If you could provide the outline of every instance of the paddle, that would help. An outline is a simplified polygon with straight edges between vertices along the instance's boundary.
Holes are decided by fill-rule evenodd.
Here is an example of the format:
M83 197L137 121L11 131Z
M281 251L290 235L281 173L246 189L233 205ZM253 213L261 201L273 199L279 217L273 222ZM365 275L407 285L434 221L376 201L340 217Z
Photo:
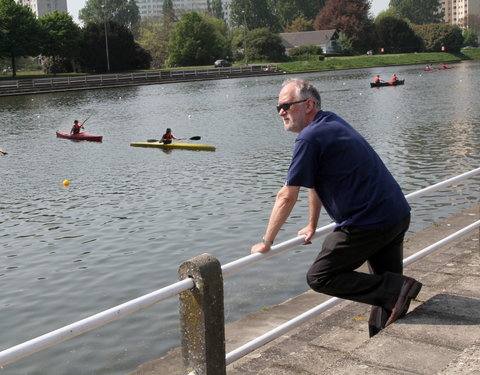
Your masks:
M190 137L189 140L200 140L201 138L201 136L192 136L194 137ZM161 140L155 139L148 139L147 142L158 142ZM181 139L176 139L179 140L185 140L185 138L179 138Z
M88 116L82 123L81 126L83 126L83 124L93 115Z
M8 153L4 151L2 151L4 150L0 148L0 153L3 155L7 155Z

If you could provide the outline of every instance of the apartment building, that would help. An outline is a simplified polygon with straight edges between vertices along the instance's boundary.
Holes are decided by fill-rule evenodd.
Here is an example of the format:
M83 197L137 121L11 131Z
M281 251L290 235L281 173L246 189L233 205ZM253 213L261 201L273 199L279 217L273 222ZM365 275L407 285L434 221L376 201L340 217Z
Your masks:
M463 28L468 28L468 23L469 15L480 16L480 0L441 0L441 7L444 12L444 18L445 22L458 25Z
M190 11L203 12L208 10L207 0L172 0L174 12L179 17L182 13ZM163 6L163 0L136 0L137 5L139 9L141 17L161 15ZM224 15L225 19L228 20L228 15L229 5L231 0L222 0Z
M37 17L41 17L46 14L57 10L61 12L67 12L67 0L16 0L19 4L27 5L33 12Z

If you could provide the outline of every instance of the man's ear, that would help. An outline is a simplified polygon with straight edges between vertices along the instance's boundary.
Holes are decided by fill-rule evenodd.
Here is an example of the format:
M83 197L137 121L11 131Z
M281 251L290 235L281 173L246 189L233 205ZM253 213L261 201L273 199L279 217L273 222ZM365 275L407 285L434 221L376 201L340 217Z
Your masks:
M307 107L307 113L311 113L312 111L316 111L316 108L315 103L313 99L309 98L306 103Z

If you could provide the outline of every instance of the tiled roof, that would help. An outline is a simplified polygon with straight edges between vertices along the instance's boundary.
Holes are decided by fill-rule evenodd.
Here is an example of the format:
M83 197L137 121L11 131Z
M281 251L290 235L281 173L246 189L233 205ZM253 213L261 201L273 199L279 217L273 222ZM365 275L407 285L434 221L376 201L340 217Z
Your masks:
M297 47L303 45L315 45L319 46L326 45L330 40L338 38L338 35L335 29L328 30L310 31L303 32L281 33L280 34L283 44L287 49Z

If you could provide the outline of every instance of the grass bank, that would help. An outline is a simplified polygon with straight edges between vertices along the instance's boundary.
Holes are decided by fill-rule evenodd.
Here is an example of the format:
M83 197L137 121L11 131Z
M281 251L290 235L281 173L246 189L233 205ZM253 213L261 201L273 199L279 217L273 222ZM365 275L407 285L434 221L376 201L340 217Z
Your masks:
M341 57L328 57L321 61L317 61L313 60L281 63L277 64L279 68L287 72L312 71L325 70L346 69L359 68L416 64L434 64L449 63L472 59L480 59L480 48L463 49L461 53L449 53L445 52L435 53L418 53L400 54L378 55L347 56Z
M362 68L380 66L389 66L415 64L434 64L449 63L473 59L480 59L480 47L462 49L461 53L415 53L403 54L350 56L332 57L327 57L324 61L316 60L276 63L270 63L278 66L278 68L287 72L298 72L343 69ZM17 72L17 79L29 79L68 76L81 75L85 75L85 73L64 73L55 75L43 73L42 71L29 71L26 70ZM213 68L212 64L207 66L199 66L168 68L158 70L191 69L198 69ZM9 74L0 75L0 80L5 80L12 79L11 73ZM257 61L251 64L269 64L266 62ZM233 65L244 65L240 61Z

